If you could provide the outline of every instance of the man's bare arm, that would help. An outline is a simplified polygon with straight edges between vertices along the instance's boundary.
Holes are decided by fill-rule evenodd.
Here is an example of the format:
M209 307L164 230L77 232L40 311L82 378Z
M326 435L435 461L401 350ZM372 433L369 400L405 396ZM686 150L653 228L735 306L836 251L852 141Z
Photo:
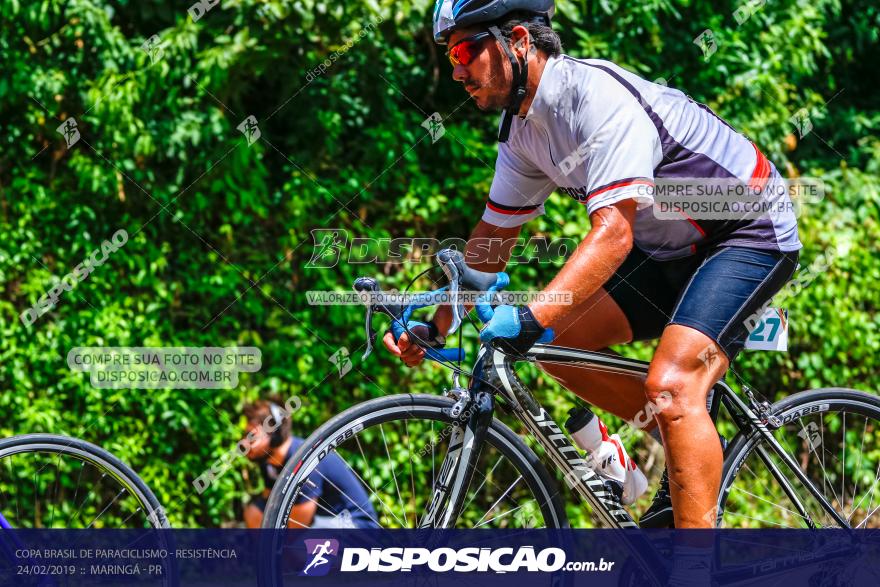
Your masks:
M592 295L611 277L632 249L633 243L633 226L636 209L636 201L629 199L610 206L598 209L590 217L592 228L557 275L543 291L549 294L562 294L571 293L573 306L585 301ZM539 302L528 305L531 311L540 324L546 328L558 327L571 310L572 306Z
M480 220L474 229L468 241L465 253L465 258L467 265L484 272L499 272L504 270L508 262L521 230L521 226L506 228L492 225Z

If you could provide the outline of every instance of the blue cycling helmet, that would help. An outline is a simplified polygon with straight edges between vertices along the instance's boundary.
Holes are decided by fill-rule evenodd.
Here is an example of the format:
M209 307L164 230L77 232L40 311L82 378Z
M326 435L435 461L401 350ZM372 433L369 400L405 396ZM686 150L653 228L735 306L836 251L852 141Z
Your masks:
M524 12L542 18L548 27L555 10L554 0L437 0L433 16L433 32L435 42L442 45L447 44L448 38L456 29L468 27L482 23L491 23L513 12ZM497 26L489 25L487 30L494 36L510 62L513 74L510 96L499 130L498 142L506 142L509 136L513 115L519 112L522 103L526 95L528 75L528 57L522 61L512 52Z
M518 11L527 12L543 17L549 26L556 3L552 0L438 0L434 7L434 41L441 45L445 45L446 41L455 29L471 26L484 22L489 22L497 20L507 14Z
M482 23L494 21L514 11L522 11L541 16L545 19L548 25L554 13L555 5L554 0L437 0L434 11L433 22L434 41L439 44L446 44L449 36L455 29Z

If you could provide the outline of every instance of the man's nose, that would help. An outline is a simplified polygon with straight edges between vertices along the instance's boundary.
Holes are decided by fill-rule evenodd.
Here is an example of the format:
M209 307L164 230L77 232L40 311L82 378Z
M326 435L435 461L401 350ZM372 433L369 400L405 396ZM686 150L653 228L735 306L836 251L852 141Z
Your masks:
M459 64L454 67L452 76L455 81L463 82L467 80L469 76L467 69L464 65Z

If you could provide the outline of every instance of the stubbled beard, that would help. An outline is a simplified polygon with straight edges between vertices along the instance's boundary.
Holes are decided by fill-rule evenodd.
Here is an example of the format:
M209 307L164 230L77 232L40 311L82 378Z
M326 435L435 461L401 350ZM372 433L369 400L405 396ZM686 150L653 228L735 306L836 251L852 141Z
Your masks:
M503 110L507 107L510 98L506 95L500 96L496 94L489 97L489 99L483 104L478 103L478 106L481 110L489 112L499 112Z
M483 103L477 102L477 106L483 111L490 112L499 112L509 106L510 100L510 88L508 87L503 89L498 86L503 85L504 75L504 69L500 62L496 61L492 63L489 81L485 84L476 84L477 90L489 89L490 93L482 98Z
M509 104L509 94L507 91L501 92L496 88L492 86L477 85L469 87L472 89L483 90L487 88L491 91L479 97L474 96L474 100L479 108L483 111L490 112L496 112L505 109Z

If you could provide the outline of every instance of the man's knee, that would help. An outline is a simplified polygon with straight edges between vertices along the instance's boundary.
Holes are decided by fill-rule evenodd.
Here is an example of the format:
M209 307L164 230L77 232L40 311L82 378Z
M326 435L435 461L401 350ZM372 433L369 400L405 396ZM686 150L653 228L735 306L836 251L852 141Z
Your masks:
M690 416L705 412L705 397L701 398L699 393L695 393L695 386L699 384L699 375L678 369L673 366L652 369L645 382L645 394L647 401L652 404L654 414L661 426L674 425L681 422Z

